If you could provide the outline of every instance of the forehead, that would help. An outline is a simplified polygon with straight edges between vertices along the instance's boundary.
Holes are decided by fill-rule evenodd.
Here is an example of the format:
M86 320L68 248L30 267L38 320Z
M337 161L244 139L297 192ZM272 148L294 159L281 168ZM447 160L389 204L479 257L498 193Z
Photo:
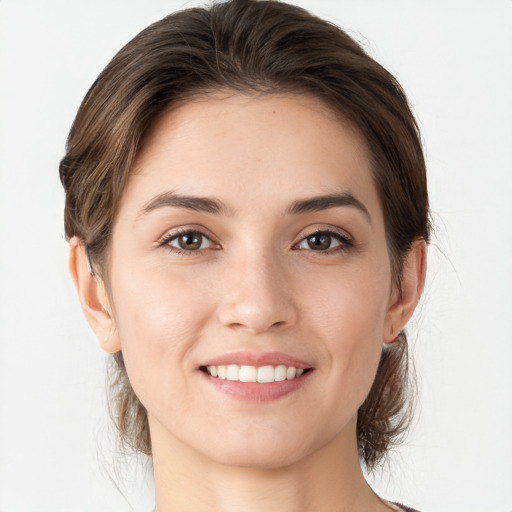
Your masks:
M356 129L320 101L307 95L274 94L260 95L225 94L198 97L164 114L150 132L137 156L121 204L121 209L134 206L166 190L188 195L213 196L226 199L226 203L236 208L264 202L269 205L279 201L286 202L302 197L344 192L355 194L372 209L379 206L365 142Z

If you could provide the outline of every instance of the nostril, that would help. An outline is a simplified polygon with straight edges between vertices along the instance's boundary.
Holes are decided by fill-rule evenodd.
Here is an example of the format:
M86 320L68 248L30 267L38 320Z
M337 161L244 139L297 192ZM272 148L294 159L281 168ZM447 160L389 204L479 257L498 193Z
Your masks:
M261 293L254 289L242 293L243 290L239 290L237 295L229 297L223 300L218 310L219 314L219 319L222 324L235 330L243 329L255 334L267 331L271 329L275 330L284 328L293 325L297 319L297 310L292 301L285 300L279 297Z

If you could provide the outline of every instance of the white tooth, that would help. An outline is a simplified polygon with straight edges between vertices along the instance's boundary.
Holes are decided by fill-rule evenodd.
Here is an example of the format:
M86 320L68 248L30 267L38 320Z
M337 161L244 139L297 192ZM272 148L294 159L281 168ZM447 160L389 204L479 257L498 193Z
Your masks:
M216 377L218 376L218 371L217 366L210 366L209 365L208 370L211 376Z
M304 370L299 368L297 368L296 373L296 377L298 377L303 374Z
M296 368L292 366L291 366L287 368L286 375L286 379L289 380L293 379L295 377L296 373Z
M232 364L233 365L228 365L227 370L227 380L233 381L237 381L240 380L240 368L238 365Z
M242 382L256 382L257 380L257 368L253 366L241 366L240 368L239 379Z
M287 367L284 365L278 365L275 369L275 381L282 381L286 380L287 374Z
M274 382L274 378L275 374L273 366L263 366L258 368L257 375L257 382L261 383L265 383Z
M222 379L226 379L227 373L227 367L224 365L219 365L218 368L218 377Z

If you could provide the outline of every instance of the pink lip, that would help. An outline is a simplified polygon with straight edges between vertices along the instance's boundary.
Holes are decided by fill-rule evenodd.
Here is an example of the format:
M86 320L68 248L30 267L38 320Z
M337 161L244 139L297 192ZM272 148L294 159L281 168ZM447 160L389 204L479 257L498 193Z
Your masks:
M221 392L241 400L259 402L276 400L297 390L305 384L313 372L309 371L294 379L268 383L248 383L237 381L231 381L210 376L206 371L201 371L203 378L216 389ZM297 368L312 370L312 365L288 354L277 352L268 352L258 353L241 351L222 355L207 361L200 367L236 364L240 366L244 365L253 366L280 365L293 366Z
M297 378L278 382L264 383L246 383L238 381L231 381L210 376L207 372L201 372L202 376L217 390L241 400L259 402L266 402L276 400L297 390L307 382L312 372L307 372Z
M288 354L277 352L264 352L260 353L240 351L219 356L209 360L201 366L214 366L234 364L252 366L263 366L270 365L274 366L281 365L292 366L303 369L312 368L312 365Z

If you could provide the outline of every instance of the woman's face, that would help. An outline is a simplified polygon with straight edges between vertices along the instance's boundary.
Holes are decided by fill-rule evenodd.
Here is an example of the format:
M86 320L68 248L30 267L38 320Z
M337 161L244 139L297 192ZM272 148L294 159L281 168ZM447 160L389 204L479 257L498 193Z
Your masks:
M355 414L371 388L384 342L393 339L394 305L398 293L393 288L382 213L363 141L356 131L333 116L321 102L306 96L278 95L257 96L202 97L165 115L153 129L138 156L115 222L109 265L110 305L116 327L112 336L119 342L133 388L148 412L153 442L175 451L192 452L224 464L272 467L291 464L334 442L355 443Z

